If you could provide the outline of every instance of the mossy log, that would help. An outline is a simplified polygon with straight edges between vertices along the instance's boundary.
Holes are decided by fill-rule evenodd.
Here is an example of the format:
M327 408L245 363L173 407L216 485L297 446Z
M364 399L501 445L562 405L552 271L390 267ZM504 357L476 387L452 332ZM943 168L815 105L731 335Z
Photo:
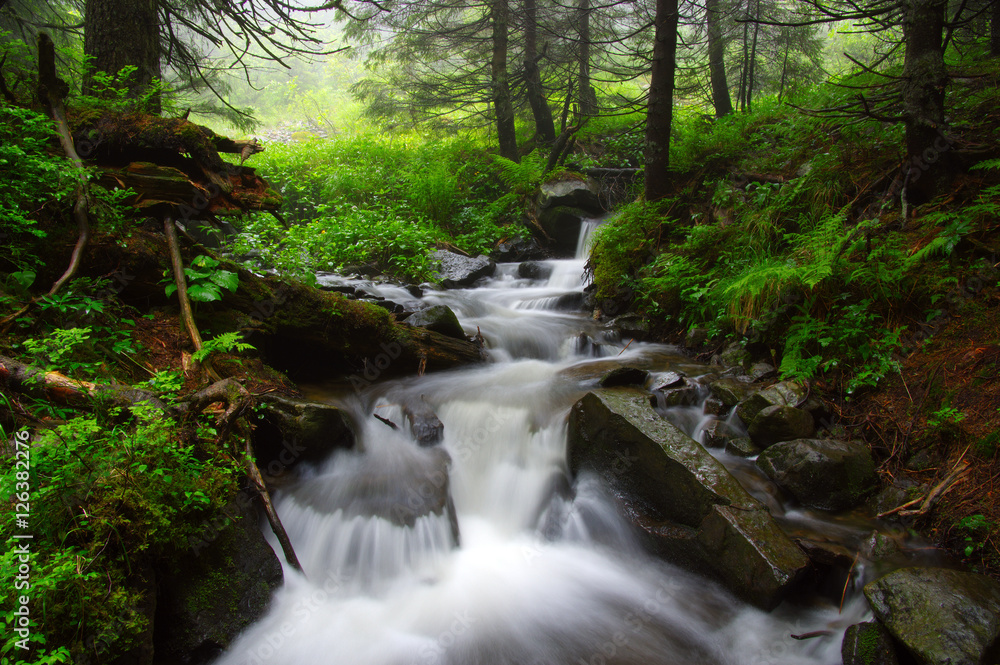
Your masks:
M110 188L132 188L137 194L129 203L142 209L165 204L173 207L173 214L184 219L198 219L214 215L235 214L250 211L274 211L280 208L282 197L251 168L242 165L242 160L264 149L257 141L238 141L217 135L210 129L181 118L168 118L138 113L119 113L80 108L69 110L69 123L80 155L100 169L100 185ZM242 159L240 165L225 161L219 153L239 154Z

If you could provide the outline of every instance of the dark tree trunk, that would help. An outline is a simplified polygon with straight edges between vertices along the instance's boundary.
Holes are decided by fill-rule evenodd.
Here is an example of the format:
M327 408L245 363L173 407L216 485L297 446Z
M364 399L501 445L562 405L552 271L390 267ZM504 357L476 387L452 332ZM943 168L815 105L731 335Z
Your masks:
M721 26L721 17L719 13L719 0L706 0L708 46L709 68L714 107L717 117L723 117L733 111L726 75L724 57L724 43Z
M903 76L903 110L906 117L905 126L907 155L906 196L908 202L916 205L927 201L933 196L947 170L949 145L943 134L945 89L948 81L943 55L943 33L947 0L908 0L906 5L907 13L904 23L905 50Z
M783 96L786 84L787 68L790 46L790 39L788 35L785 35L786 39L785 44L785 49L782 67L779 91L778 96L778 101L780 102Z
M749 61L749 4L748 6L746 19L744 26L742 43L743 49L743 58L740 77L740 82L738 91L737 104L742 112L746 110L745 99Z
M991 44L990 52L992 56L1000 56L1000 0L994 0L992 7L991 17L990 21L991 39L990 46Z
M527 98L535 121L537 141L544 145L548 145L555 141L555 129L552 114L547 102L541 80L538 63L540 58L537 52L537 21L536 0L525 0L525 81Z
M756 55L757 46L760 26L760 22L755 22L754 25L752 44L749 57L747 81L745 93L746 99L744 107L744 111L751 112L752 95L755 83ZM757 0L756 5L755 21L759 21L760 18L760 0Z
M156 0L86 0L84 26L84 53L92 58L93 71L100 71L115 75L127 66L137 67L130 84L130 95L136 96L155 79L161 76L160 61L158 4ZM89 76L85 79L84 90L89 93L93 93L93 78ZM159 100L154 98L152 112L159 113Z
M491 7L492 37L491 79L492 97L496 119L500 155L514 162L519 162L516 137L513 105L512 105L507 67L509 28L509 8L506 0L493 0Z
M669 151L673 100L678 18L678 0L656 0L654 47L649 92L645 139L645 171L644 194L647 201L654 201L664 198L669 192Z
M578 86L579 101L581 114L585 116L595 115L597 110L596 94L591 84L590 71L590 48L591 44L590 17L591 10L589 0L580 0L578 11L578 19L579 55L578 62L579 72L578 77L579 81Z

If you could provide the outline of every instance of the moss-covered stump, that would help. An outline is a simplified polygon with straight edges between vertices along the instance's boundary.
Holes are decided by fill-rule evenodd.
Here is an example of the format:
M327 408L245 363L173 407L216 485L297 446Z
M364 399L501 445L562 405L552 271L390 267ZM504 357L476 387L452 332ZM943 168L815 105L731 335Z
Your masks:
M569 458L574 473L586 468L595 470L625 502L635 524L646 534L651 549L670 561L718 579L738 596L763 608L773 608L803 576L809 563L805 555L779 528L764 505L750 496L730 473L700 445L653 411L646 392L628 388L596 390L585 395L571 410L569 425Z
M864 592L875 616L921 665L994 665L1000 652L1000 584L990 578L977 574L937 568L903 568L888 574L865 586Z
M220 516L217 522L207 523L199 536L192 539L188 548L178 551L176 559L158 575L158 595L154 631L156 662L196 665L212 661L248 626L264 615L272 593L282 582L281 564L259 530L257 515L249 494L241 493L231 507L231 518Z

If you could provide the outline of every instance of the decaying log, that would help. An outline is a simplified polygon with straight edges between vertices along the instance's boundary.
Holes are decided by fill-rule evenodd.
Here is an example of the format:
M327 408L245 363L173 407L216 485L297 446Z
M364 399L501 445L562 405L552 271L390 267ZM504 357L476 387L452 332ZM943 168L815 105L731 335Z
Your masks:
M118 406L131 406L141 403L146 403L166 413L170 409L156 393L121 385L106 385L72 379L58 372L45 370L20 362L8 357L0 355L0 385L14 392L31 395L64 405L77 406L85 405L95 400L106 401Z

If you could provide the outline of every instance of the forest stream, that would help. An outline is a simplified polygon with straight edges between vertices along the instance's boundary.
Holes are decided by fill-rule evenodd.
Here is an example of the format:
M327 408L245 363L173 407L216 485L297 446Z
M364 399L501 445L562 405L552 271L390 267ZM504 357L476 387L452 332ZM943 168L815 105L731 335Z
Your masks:
M350 663L359 665L448 664L773 664L839 664L843 630L867 616L857 567L842 607L826 597L786 602L770 613L742 603L718 585L645 554L614 497L597 477L583 472L572 478L567 459L567 415L571 406L611 368L622 365L649 368L654 379L671 371L694 377L713 371L669 346L619 340L586 316L556 309L583 292L586 239L595 224L584 224L576 258L543 262L552 273L541 279L517 278L517 264L500 264L494 277L478 288L428 292L425 300L453 308L468 334L482 334L490 351L491 363L437 374L381 382L358 391L340 385L313 385L309 396L348 408L358 426L356 451L340 451L278 493L277 507L307 575L288 569L267 615L237 639L217 665ZM766 480L744 460L715 451L753 495L763 500L784 524L804 529L853 531L858 539L873 528L783 509ZM434 447L421 447L413 437L403 405L426 404L443 422L443 440ZM662 414L695 438L712 416L701 416L701 405L660 410ZM443 493L449 509L419 514L420 505ZM397 526L391 518L412 509L411 525ZM414 298L393 287L383 287L385 297Z

